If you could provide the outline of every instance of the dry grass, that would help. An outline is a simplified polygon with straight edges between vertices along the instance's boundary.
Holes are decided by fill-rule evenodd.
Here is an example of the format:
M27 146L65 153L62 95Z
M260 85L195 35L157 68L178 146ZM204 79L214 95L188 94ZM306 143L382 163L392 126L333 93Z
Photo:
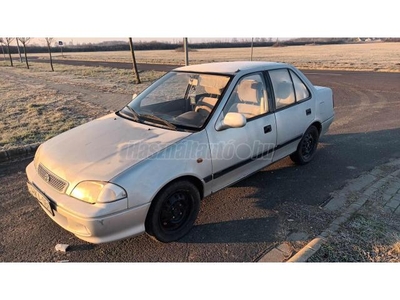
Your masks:
M55 72L50 72L50 65L47 63L40 63L32 62L30 68L30 72L24 72L23 76L41 79L55 83L64 83L75 86L81 86L87 88L92 88L100 91L114 93L130 94L137 93L147 87L151 82L165 74L165 72L149 71L141 72L140 75L142 84L135 84L132 70L124 69L110 68L99 66L95 67L81 66L75 66L59 64L54 64ZM14 65L17 69L26 70L25 64L19 62L14 62Z
M254 48L253 55L253 60L274 61L285 62L290 63L302 69L322 69L345 70L372 71L400 72L400 59L398 53L400 53L400 43L362 43L358 44L328 45L314 45L279 47L266 47ZM189 59L191 64L219 61L250 60L250 48L232 48L230 49L200 49L194 52L190 52ZM183 54L174 50L153 50L151 51L135 51L137 62L144 63L184 64L184 58ZM120 51L118 52L100 52L78 53L64 53L65 59L70 59L102 61L110 61L131 62L130 51ZM49 57L45 54L39 55L44 58ZM61 58L61 54L56 54L57 59Z
M356 214L356 215L340 229L336 236L329 238L327 243L322 246L321 249L308 261L315 262L400 262L400 238L398 225L390 224L394 221L388 222L384 219L378 219L376 213L366 213Z
M123 70L98 67L81 67L61 65L55 65L56 72L49 72L49 64L32 63L30 70L25 69L23 64L17 63L15 68L5 67L1 68L0 89L0 146L0 150L6 150L29 144L42 142L60 133L108 113L109 111L88 101L88 97L100 98L104 97L106 103L107 93L117 93L131 95L139 92L164 73L160 72L142 72L143 83L139 85L133 83L133 74L127 70Z
M100 115L103 110L92 107L87 103L78 100L77 95L71 94L61 94L55 89L48 87L44 84L34 84L28 80L19 81L19 78L3 73L4 77L0 82L1 105L0 114L1 121L0 126L0 150L4 150L33 143L44 141L57 134L72 128Z
M350 219L350 220L341 226L336 235L330 236L317 253L308 260L312 262L400 262L400 220L399 216L383 209L385 201L382 196L377 196L368 200L366 204L354 215Z

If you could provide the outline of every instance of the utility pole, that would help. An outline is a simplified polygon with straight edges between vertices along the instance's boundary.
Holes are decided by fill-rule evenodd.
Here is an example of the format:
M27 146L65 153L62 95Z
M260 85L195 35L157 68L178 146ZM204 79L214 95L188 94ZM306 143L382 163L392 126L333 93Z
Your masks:
M61 48L61 53L63 58L64 57L63 53L63 49L64 43L61 41L59 41L59 44Z
M188 66L189 64L188 49L188 40L189 39L185 38L184 37L183 42L185 57L185 65Z
M251 57L250 59L252 62L253 58L253 42L254 38L252 38L251 41Z
M133 66L133 71L134 75L136 78L136 83L139 84L141 83L137 67L134 51L133 45L132 38L129 38L130 51L131 51Z

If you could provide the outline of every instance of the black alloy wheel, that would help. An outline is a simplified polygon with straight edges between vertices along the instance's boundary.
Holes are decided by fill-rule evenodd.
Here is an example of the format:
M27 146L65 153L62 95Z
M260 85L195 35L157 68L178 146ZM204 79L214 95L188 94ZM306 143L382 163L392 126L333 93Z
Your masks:
M296 152L290 155L290 159L297 164L302 165L309 163L314 157L318 146L319 136L319 132L317 128L313 125L311 125L304 134L297 148Z
M176 181L168 185L156 196L151 205L145 222L146 232L159 241L167 243L178 240L188 233L194 224L198 214L201 200L199 191L195 185L190 181L186 180Z

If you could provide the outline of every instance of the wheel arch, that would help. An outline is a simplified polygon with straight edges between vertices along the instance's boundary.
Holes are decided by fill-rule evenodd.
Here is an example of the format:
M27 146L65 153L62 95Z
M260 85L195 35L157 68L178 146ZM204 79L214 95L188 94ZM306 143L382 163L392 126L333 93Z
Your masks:
M171 183L178 181L185 180L189 181L195 185L198 190L200 194L200 199L203 199L204 195L204 187L203 183L200 179L195 176L191 175L186 175L177 178L173 180L165 186L166 186Z
M203 183L200 179L195 176L191 175L184 175L179 177L178 177L166 183L156 194L153 199L157 197L166 187L175 182L179 181L183 181L185 180L190 182L195 185L198 190L200 194L200 199L203 199L204 195L204 187Z
M317 121L314 121L307 129L312 126L315 126L317 129L320 136L322 130L322 126L321 122Z

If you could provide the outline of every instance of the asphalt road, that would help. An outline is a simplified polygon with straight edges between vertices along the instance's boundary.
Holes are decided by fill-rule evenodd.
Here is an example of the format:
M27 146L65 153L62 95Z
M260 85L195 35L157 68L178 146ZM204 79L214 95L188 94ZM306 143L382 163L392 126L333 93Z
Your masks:
M81 241L55 224L28 193L25 184L25 167L32 159L0 164L0 261L40 262L45 261L98 262L209 261L254 262L273 246L282 242L291 231L295 231L301 218L307 218L309 228L302 228L312 235L319 231L324 224L320 219L315 218L318 207L330 198L330 193L342 187L348 179L352 179L392 158L400 158L400 74L359 72L313 71L307 70L306 74L314 84L332 87L334 91L336 118L328 134L321 138L318 153L312 163L301 167L295 166L288 158L278 162L235 185L204 199L196 225L189 234L180 241L168 244L159 243L146 235L106 244L94 245ZM57 243L70 244L68 253L55 252L54 248Z

